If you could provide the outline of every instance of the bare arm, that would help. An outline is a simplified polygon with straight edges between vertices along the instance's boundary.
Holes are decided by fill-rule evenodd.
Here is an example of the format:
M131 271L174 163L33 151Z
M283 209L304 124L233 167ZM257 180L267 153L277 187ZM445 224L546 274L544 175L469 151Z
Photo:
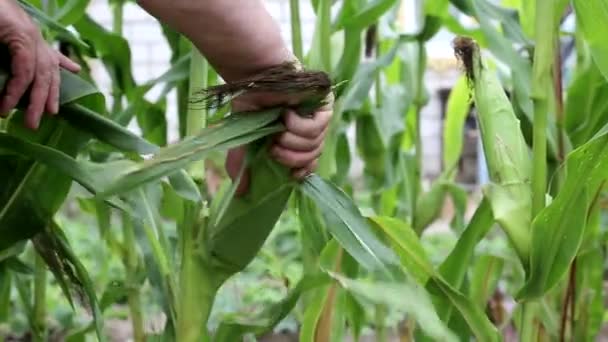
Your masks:
M223 78L229 81L252 75L262 69L294 59L282 39L278 25L266 10L261 0L138 0L139 5L158 19L189 38L193 43L209 61Z

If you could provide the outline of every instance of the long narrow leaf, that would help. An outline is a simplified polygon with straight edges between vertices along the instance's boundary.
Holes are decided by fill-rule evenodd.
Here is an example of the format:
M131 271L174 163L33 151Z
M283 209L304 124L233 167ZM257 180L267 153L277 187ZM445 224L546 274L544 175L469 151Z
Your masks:
M566 180L560 192L553 202L541 212L534 220L532 230L532 251L530 261L530 273L525 286L518 295L519 298L537 298L555 286L568 270L571 262L576 255L584 234L589 207L603 181L607 178L605 170L608 165L608 134L604 134L573 151L568 157L566 163Z
M418 281L428 279L425 284L428 291L437 295L443 300L439 303L448 303L454 306L459 312L471 329L479 341L498 341L499 337L496 329L485 314L483 310L476 305L468 298L448 283L438 274L433 269L429 269L430 262L425 255L424 250L419 240L416 235L408 225L393 219L383 218L379 219L375 219L390 240L392 245L398 252L402 256L401 261L408 271L415 275L415 277ZM438 311L443 312L446 307L439 307Z
M396 255L377 239L369 225L361 215L359 210L343 192L332 184L315 175L310 175L299 188L305 195L314 201L326 220L328 230L340 243L344 249L365 267L370 270L387 272L391 265L398 263Z
M580 26L584 36L591 49L591 53L596 64L606 79L608 79L608 28L605 24L608 19L608 5L605 1L599 0L574 0L573 3L577 19L577 24Z

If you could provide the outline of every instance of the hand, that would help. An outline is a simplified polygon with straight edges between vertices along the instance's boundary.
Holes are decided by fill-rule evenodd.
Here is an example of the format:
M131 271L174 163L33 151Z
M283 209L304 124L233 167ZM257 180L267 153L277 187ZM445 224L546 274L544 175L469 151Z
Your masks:
M16 106L30 86L29 103L25 113L26 126L32 129L37 129L42 115L45 111L52 114L57 114L59 106L60 66L74 72L80 71L80 66L63 55L51 48L44 40L39 29L22 8L13 0L1 0L0 5L0 43L7 46L11 56L11 77L6 86L0 99L0 115L4 117Z
M311 118L299 116L293 109L288 109L282 118L287 129L276 137L270 149L271 156L281 164L291 169L292 176L297 179L304 178L316 169L318 158L322 152L324 140L331 118L333 106L333 101L329 101L329 103L315 112ZM299 103L298 97L266 93L252 93L235 99L232 106L234 111L252 111L279 105L294 107ZM226 170L232 180L236 179L243 163L246 152L245 147L243 146L229 151L226 162ZM248 191L249 183L249 174L245 171L235 193L241 195Z

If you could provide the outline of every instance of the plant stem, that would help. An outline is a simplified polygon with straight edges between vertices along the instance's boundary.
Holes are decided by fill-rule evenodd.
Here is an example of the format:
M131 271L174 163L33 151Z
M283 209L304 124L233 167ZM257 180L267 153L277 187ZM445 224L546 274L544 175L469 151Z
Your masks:
M11 302L12 279L12 273L8 272L8 268L4 265L0 267L0 322L8 321L9 313L12 313Z
M184 210L184 221L179 226L181 254L181 262L179 278L180 283L177 319L177 342L189 342L210 341L210 336L207 327L207 322L212 309L216 293L220 286L213 281L218 279L218 275L211 272L209 266L201 256L202 242L201 236L206 226L205 220L199 218L199 214L202 208L199 204L191 203L186 203ZM209 65L197 49L193 47L190 73L189 94L191 95L207 86L209 77ZM185 130L188 136L196 134L207 125L207 109L201 106L201 108L189 107L186 118L187 126ZM198 167L205 167L202 162ZM204 179L204 172L200 175Z
M546 18L554 19L555 4L551 1L536 1L535 33L536 47L534 53L534 59L532 81L532 99L534 103L533 134L533 162L532 185L532 198L531 219L533 220L545 206L547 183L547 125L550 93L554 92L554 83L552 79L553 64L555 63L555 43L557 39L557 20L551 20L549 26L546 22ZM537 320L538 300L523 304L524 320L522 327L522 341L530 341L537 336L541 328L541 324Z
M320 36L319 38L321 41L321 57L324 68L327 73L331 73L332 64L331 47L331 8L332 0L321 0L320 3L319 15L323 18L323 22L321 24Z
M43 258L37 253L35 255L34 289L34 305L33 312L34 320L33 324L34 336L34 341L46 341L46 294L47 278L46 265Z
M387 335L385 326L386 312L386 307L383 305L375 305L375 319L376 337L376 341L383 342L387 342Z
M559 335L559 341L562 342L566 340L567 330L566 332L568 318L569 314L568 310L570 309L570 316L571 323L570 330L570 334L573 334L574 330L572 325L574 321L575 292L576 280L576 258L572 264L569 275L567 288L562 305L562 310L561 315Z
M189 93L192 98L196 93L202 89L206 88L208 84L208 79L209 65L198 49L193 46L191 54L190 74L189 83ZM186 134L189 136L199 133L202 128L206 126L207 110L205 106L189 106L187 114L187 121Z
M177 342L188 342L211 341L207 328L207 322L213 306L215 296L219 286L212 281L219 276L209 271L209 267L200 256L201 252L198 238L200 227L204 227L204 223L196 219L200 210L200 206L187 203L184 216L190 218L181 225L182 243L182 261L180 269L180 287L177 320Z
M422 187L422 154L421 123L421 110L424 105L423 100L424 95L423 91L424 73L424 66L426 58L425 49L423 43L418 43L417 72L418 72L416 82L416 96L414 100L415 112L414 140L415 156L415 163L414 180L412 192L412 215L415 213L417 200Z
M299 0L290 0L291 29L293 51L295 55L298 60L303 61L303 48L301 28L301 24L300 7Z
M555 15L555 4L551 1L537 1L536 6L536 26L535 35L536 45L534 56L532 87L532 98L534 102L533 145L533 153L534 159L532 181L533 200L532 205L532 219L544 208L547 184L547 122L550 94L556 92L552 74L554 70L556 43L558 38L557 33L557 19ZM556 18L547 26L546 18Z
M532 205L532 219L545 207L545 201L547 182L547 163L546 154L547 144L546 139L547 117L547 112L548 108L547 101L545 99L535 101L534 106L533 147L533 164L532 187L533 194Z
M113 10L113 24L112 28L114 33L118 35L123 35L123 24L124 12L123 14L124 3L121 1L116 1L113 5L112 12ZM113 104L112 109L112 113L119 113L122 109L122 101L123 95L119 85L113 82L112 86ZM114 76L115 80L117 77L117 71L114 67L112 71L115 75Z
M559 48L555 51L554 74L554 93L556 104L555 108L556 122L558 137L558 161L560 162L564 161L566 151L565 151L564 112L562 80L562 71L561 67L562 63L561 52Z
M136 277L139 260L133 227L130 223L130 217L126 213L123 217L123 235L125 250L125 254L123 258L123 262L127 275L126 281L128 289L128 303L133 332L133 338L135 342L141 342L145 341L143 318L141 307L140 293Z
M189 95L191 99L195 97L197 92L198 92L202 89L207 88L209 80L209 64L197 48L193 45L191 55L189 86ZM190 136L198 134L207 124L208 111L206 107L202 105L190 105L188 108L186 120L187 124L186 129L186 135ZM189 173L194 176L201 179L204 178L205 168L205 163L204 160L193 163L189 166Z
M316 326L315 337L315 342L328 342L332 340L332 326L334 310L338 288L337 284L332 283L329 288L322 311ZM341 247L337 253L334 272L339 273L341 272L341 267L343 255L343 250Z
M381 79L382 73L378 72L376 75L375 86L375 97L376 107L379 109L382 105L382 95L381 84L382 86ZM376 58L379 58L381 51L379 32L377 28L377 24L373 24L369 29L372 30L375 35L374 44L373 48L375 49L376 54Z
M570 313L570 331L573 337L575 333L575 325L576 303L576 284L577 262L576 257L573 261L571 266L569 283L571 284L571 291L570 296L571 300Z
M537 341L540 333L540 323L537 319L538 315L538 310L540 303L537 301L523 302L521 315L522 319L522 327L519 341L528 342Z

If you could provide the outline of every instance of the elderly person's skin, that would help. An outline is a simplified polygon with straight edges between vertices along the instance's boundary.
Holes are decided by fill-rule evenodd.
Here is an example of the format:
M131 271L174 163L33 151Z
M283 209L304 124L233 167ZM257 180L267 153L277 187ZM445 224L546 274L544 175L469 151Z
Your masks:
M251 76L265 69L294 59L282 39L278 26L266 10L261 0L240 1L236 0L137 0L140 5L159 20L189 38L224 79L229 82ZM44 112L52 114L57 113L58 107L60 76L60 66L75 73L81 68L66 57L55 51L44 41L38 28L24 11L17 5L16 0L0 0L0 44L7 45L12 56L11 77L0 99L0 114L5 115L13 109L27 90L31 89L25 118L27 127L36 129ZM284 119L287 131L277 136L270 153L278 162L291 169L294 177L301 178L313 171L316 167L330 119L332 107L331 103L316 112L311 119L300 117L292 109L285 112ZM255 110L278 105L297 106L297 99L281 94L268 93L243 96L233 102L234 110ZM234 179L240 170L244 157L244 147L229 150L226 165L229 175ZM248 189L249 177L245 174L237 190L241 194Z
M24 12L14 0L1 0L0 5L0 43L8 47L12 61L11 70L12 76L8 82L0 99L0 115L5 116L16 106L23 95L30 89L29 101L25 113L26 125L33 129L38 128L41 116L45 112L55 115L58 111L60 77L59 68L62 67L73 72L79 72L80 66L53 49L44 40L39 29L29 16Z

